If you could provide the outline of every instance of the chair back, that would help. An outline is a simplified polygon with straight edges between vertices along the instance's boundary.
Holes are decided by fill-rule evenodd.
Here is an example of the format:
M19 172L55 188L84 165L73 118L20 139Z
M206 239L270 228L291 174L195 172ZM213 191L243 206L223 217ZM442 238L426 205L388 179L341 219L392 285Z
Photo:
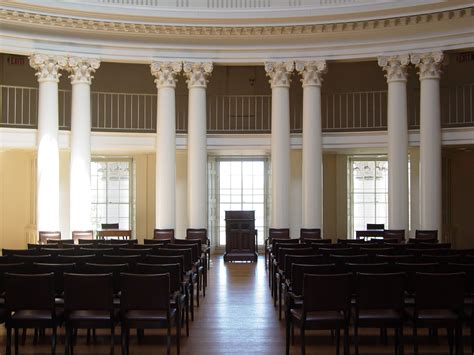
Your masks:
M305 239L301 241L305 244L313 245L327 245L332 243L332 239L325 239L309 238L305 238Z
M171 243L166 246L167 249L177 249L175 250L187 249L191 250L191 254L193 263L195 263L198 261L201 254L201 251L198 244L175 244Z
M438 263L441 265L445 265L449 263L454 263L459 260L460 260L461 256L457 254L439 255L430 255L422 254L421 258L422 262L429 263Z
M369 230L381 230L385 228L385 226L384 224L372 223L367 223L366 227L368 231Z
M154 251L152 255L171 256L183 256L184 258L184 263L183 267L184 267L183 271L188 271L192 269L192 251L189 249L176 249L160 248L155 251Z
M370 264L362 263L346 263L345 266L346 272L349 272L354 274L355 275L358 273L376 274L387 273L389 264L387 263L374 263ZM403 289L403 284L402 287Z
M5 274L8 273L13 273L17 274L21 273L25 273L26 269L25 268L25 264L23 263L0 263L0 294L1 296L4 292L5 288Z
M54 276L54 283L55 295L58 296L62 295L64 288L64 273L72 273L76 271L76 265L73 263L64 264L64 263L60 264L48 263L33 263L33 269L35 273L43 274L48 273L52 273Z
M306 245L300 244L299 245L300 241L299 239L285 239L275 238L271 240L271 245L272 253L275 254L278 252L278 248L283 247L293 247L293 246L297 247L301 245L301 247L309 247ZM289 245L291 244L292 246Z
M401 311L404 305L404 287L405 277L404 273L357 273L356 280L356 304L358 309L395 309Z
M301 228L300 231L300 240L303 241L306 239L321 239L321 232L320 228Z
M170 274L137 274L121 273L121 280L122 289L121 298L121 308L122 312L126 312L129 310L145 310L149 311L154 310L163 310L169 312L170 284Z
M161 246L168 245L166 244L171 243L171 239L159 239L161 240L153 239L144 239L143 241L144 245L148 245Z
M312 248L308 247L304 248L282 248L278 249L277 260L278 268L279 268L283 270L285 269L285 259L286 255L309 255L314 254L314 252Z
M174 293L181 290L181 284L183 280L183 275L181 267L179 263L173 264L153 264L137 263L135 271L138 274L164 274L168 273L170 276L170 292Z
M101 229L119 229L119 223L102 223L101 225Z
M336 274L336 264L320 264L316 265L300 264L293 263L291 270L291 282L292 292L298 295L303 295L303 290L304 274Z
M474 295L474 264L449 263L451 264L448 264L448 270L451 272L464 272L466 276L465 277L465 290L468 295Z
M450 309L458 311L462 310L464 303L464 295L465 273L416 273L415 278L415 309Z
M207 245L209 245L209 240L207 236L207 229L205 228L188 228L186 231L186 239L197 239L201 240L202 244Z
M11 257L14 255L35 255L44 254L39 251L39 249L8 249L2 248L2 255L5 256Z
M395 264L396 263L413 263L415 260L415 256L411 254L393 255L387 255L381 254L383 255L376 255L374 260L378 263L387 263L391 265Z
M438 231L436 230L416 230L415 235L415 239L420 240L438 240Z
M176 256L172 256L152 255L147 255L144 260L144 263L149 264L179 264L182 272L184 272L184 256L180 255Z
M81 272L88 274L112 274L113 282L113 290L114 294L118 294L120 290L121 285L120 284L120 274L123 272L129 272L130 269L128 264L104 264L90 263L86 263L82 268Z
M95 261L97 257L93 254L88 254L90 255L58 255L55 260L59 263L74 263L78 268L84 265L88 262L93 262Z
M303 291L303 313L314 311L343 311L348 314L350 309L351 291L351 280L352 276L349 272L345 274L304 274Z
M416 273L420 272L429 273L436 273L438 270L439 264L435 263L395 263L392 269L396 272L404 272L406 276L405 289L409 294L413 294L415 291L415 284L416 282L415 277Z
M54 240L56 241L61 240L61 232L59 231L40 231L38 232L39 238L39 244L46 244L48 240Z
M290 239L290 229L288 228L269 228L269 241L271 242L274 238L281 239Z
M348 247L342 248L343 247L332 248L332 245L329 249L329 247L320 247L316 249L319 253L325 255L325 256L334 255L350 255L354 254L354 252L352 248ZM314 250L314 245L313 248Z
M88 230L86 231L72 231L72 239L75 241L80 239L85 240L93 240L93 232L92 230Z
M113 277L111 273L103 274L88 274L66 273L64 275L64 308L66 313L73 310L104 310L113 311Z
M326 258L322 255L317 254L305 255L300 255L288 254L285 256L284 269L285 277L290 278L291 276L291 271L293 263L299 264L314 265L323 264L326 262Z
M153 240L167 240L174 241L175 237L175 233L174 229L154 229L153 238Z
M54 311L54 299L55 295L54 282L54 277L53 273L41 274L17 274L5 273L5 307L8 311L23 310L49 310Z
M129 270L133 270L134 268L137 263L142 261L143 257L142 256L138 254L134 255L112 255L104 254L103 256L98 258L99 263L104 264L128 264L129 268Z
M153 248L124 248L122 247L117 249L116 251L117 255L141 255L142 257L153 252Z
M396 229L398 230L392 229L388 229L384 230L384 240L387 239L396 240L399 242L405 241L405 230L403 229Z

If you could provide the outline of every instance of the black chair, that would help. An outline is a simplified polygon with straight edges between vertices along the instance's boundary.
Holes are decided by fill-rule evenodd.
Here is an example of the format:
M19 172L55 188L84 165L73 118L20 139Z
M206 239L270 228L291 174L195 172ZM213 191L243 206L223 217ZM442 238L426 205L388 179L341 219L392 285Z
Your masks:
M416 230L415 233L415 239L419 241L422 240L438 240L438 231L436 230Z
M13 328L15 332L15 354L19 354L19 328L30 328L41 329L52 328L51 347L51 354L55 354L56 344L56 332L59 322L59 318L56 313L55 304L55 297L54 276L52 273L46 274L13 274L7 273L5 276L5 307L7 311L5 324L7 331L6 355L11 355L11 333Z
M385 225L384 224L372 223L367 223L366 227L368 231L369 230L381 230L385 229Z
M154 229L153 238L153 240L166 240L172 242L174 241L175 237L174 229Z
M403 229L399 230L391 229L387 229L385 230L384 231L384 240L397 240L397 242L404 242L405 240L405 230Z
M300 239L303 243L305 239L321 239L321 232L320 228L300 228Z
M404 307L404 273L357 273L356 278L356 308L354 322L355 350L356 355L359 355L359 342L358 331L360 327L379 328L383 329L390 328L395 328L395 354L403 354L403 325L404 315L403 311Z
M62 298L64 289L64 273L72 273L76 271L76 265L73 263L66 264L64 263L59 264L49 263L33 263L34 273L51 273L54 275L54 279L55 297L58 298ZM61 299L56 299L56 303L61 301Z
M119 229L119 223L102 223L101 225L101 229Z
M113 295L113 279L112 274L74 274L64 273L64 313L66 332L65 353L73 355L74 337L75 329L85 328L89 329L104 328L109 328L111 333L110 340L110 354L114 354L114 339L116 319L114 312Z
M45 244L50 240L58 241L61 240L61 232L59 231L40 231L38 232L39 236L39 244Z
M86 231L72 231L72 239L75 241L80 240L78 239L85 240L93 240L93 230L88 230Z
M290 336L290 332L291 324L299 326L301 334L301 354L305 355L305 333L306 329L327 329L336 331L336 354L339 355L340 329L344 329L344 353L347 354L349 343L349 330L350 308L351 293L350 286L351 274L317 275L305 274L304 278L303 297L303 304L301 309L291 309L290 316L286 321L286 354L289 354Z
M182 320L185 315L186 335L189 336L189 296L183 286L183 276L181 267L179 263L175 264L145 264L139 263L136 267L136 273L141 274L163 274L168 273L170 276L170 296L171 306L176 309Z
M204 252L207 258L207 269L211 268L210 267L210 256L211 258L210 250L211 252L210 245L210 240L207 235L207 229L205 228L187 228L186 231L186 240L194 240L199 239L201 242L202 251Z
M121 276L121 283L122 287L121 300L122 354L129 354L129 333L131 328L143 329L150 328L167 328L167 355L171 354L171 326L173 321L175 321L176 327L176 338L177 354L180 354L180 318L176 309L170 307L170 278L169 274L131 274L123 273Z
M269 228L269 234L267 240L266 238L264 242L265 256L265 267L267 267L268 263L268 257L271 250L272 240L275 239L290 239L290 232L289 228Z
M465 273L417 273L415 277L415 307L411 319L413 323L414 353L418 355L418 343L417 328L424 327L434 329L443 327L448 329L449 349L451 355L453 354L453 344L455 342L456 354L460 355L462 352L462 332ZM453 331L455 340L453 342Z
M113 291L114 297L118 297L120 290L120 274L123 272L128 272L130 269L128 264L103 264L91 263L87 263L80 269L81 273L90 274L112 274L113 282Z

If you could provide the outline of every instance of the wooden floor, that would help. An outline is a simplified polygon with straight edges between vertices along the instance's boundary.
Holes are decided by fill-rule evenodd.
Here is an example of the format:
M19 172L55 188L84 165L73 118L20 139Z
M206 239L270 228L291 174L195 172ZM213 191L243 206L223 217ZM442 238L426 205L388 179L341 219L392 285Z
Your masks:
M183 336L181 354L284 354L285 346L284 321L278 321L278 315L271 298L267 280L267 272L264 268L264 259L260 257L258 263L242 263L224 264L222 256L213 256L206 297L201 299L201 307L196 309L195 320L190 326L190 337ZM142 342L138 344L135 335L131 340L130 354L145 355L166 353L164 332L147 331ZM309 332L307 340L307 354L335 355L335 349L327 332ZM376 331L362 332L360 354L393 354L393 345L383 346L378 343L379 339ZM109 354L108 337L99 334L95 344L87 345L84 335L80 335L74 354ZM440 344L432 344L426 336L421 338L420 355L448 354L445 336L441 337ZM39 345L32 346L32 337L28 335L26 344L20 348L20 354L50 354L49 338L45 338ZM297 336L295 344L291 349L291 354L300 354L299 341ZM60 337L57 350L57 354L64 354L64 340ZM408 336L405 354L412 354L411 340ZM0 354L4 354L5 346L5 336L1 340ZM117 336L115 353L120 354L120 342ZM176 348L173 343L172 354L176 354ZM411 330L407 328L404 334L410 334ZM466 343L466 355L470 348ZM350 353L355 353L352 347Z

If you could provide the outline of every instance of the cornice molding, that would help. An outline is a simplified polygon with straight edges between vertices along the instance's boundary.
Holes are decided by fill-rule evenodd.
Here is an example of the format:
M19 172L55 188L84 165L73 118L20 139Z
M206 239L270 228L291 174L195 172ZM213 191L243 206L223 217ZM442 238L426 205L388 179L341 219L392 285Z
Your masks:
M453 10L449 10L418 15L412 15L390 18L372 20L363 20L317 24L279 25L222 26L201 26L197 25L189 26L164 24L140 23L72 17L60 15L46 14L4 8L0 8L0 23L20 24L53 28L71 29L81 31L90 31L106 33L123 34L155 35L170 37L177 36L220 37L224 36L237 38L244 37L277 36L296 36L323 33L334 33L397 28L422 24L438 23L470 17L474 17L474 6Z

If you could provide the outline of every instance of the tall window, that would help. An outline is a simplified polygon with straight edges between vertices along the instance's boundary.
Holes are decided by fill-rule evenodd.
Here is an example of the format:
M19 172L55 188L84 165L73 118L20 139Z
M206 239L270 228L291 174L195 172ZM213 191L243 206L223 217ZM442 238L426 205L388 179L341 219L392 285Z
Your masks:
M365 230L368 223L377 223L384 224L387 228L388 222L388 163L386 159L377 157L372 158L362 157L354 157L349 160L349 184L350 188L349 199L349 236L355 237L355 230Z
M100 228L102 223L119 223L120 229L132 229L131 215L132 199L132 163L131 159L94 159L91 163L91 170L92 218L93 227L96 229Z
M255 227L258 231L258 244L263 244L266 216L266 189L265 160L261 159L249 160L223 160L217 161L218 181L218 213L219 245L225 245L226 242L225 237L225 211L230 210L251 210L255 211Z

